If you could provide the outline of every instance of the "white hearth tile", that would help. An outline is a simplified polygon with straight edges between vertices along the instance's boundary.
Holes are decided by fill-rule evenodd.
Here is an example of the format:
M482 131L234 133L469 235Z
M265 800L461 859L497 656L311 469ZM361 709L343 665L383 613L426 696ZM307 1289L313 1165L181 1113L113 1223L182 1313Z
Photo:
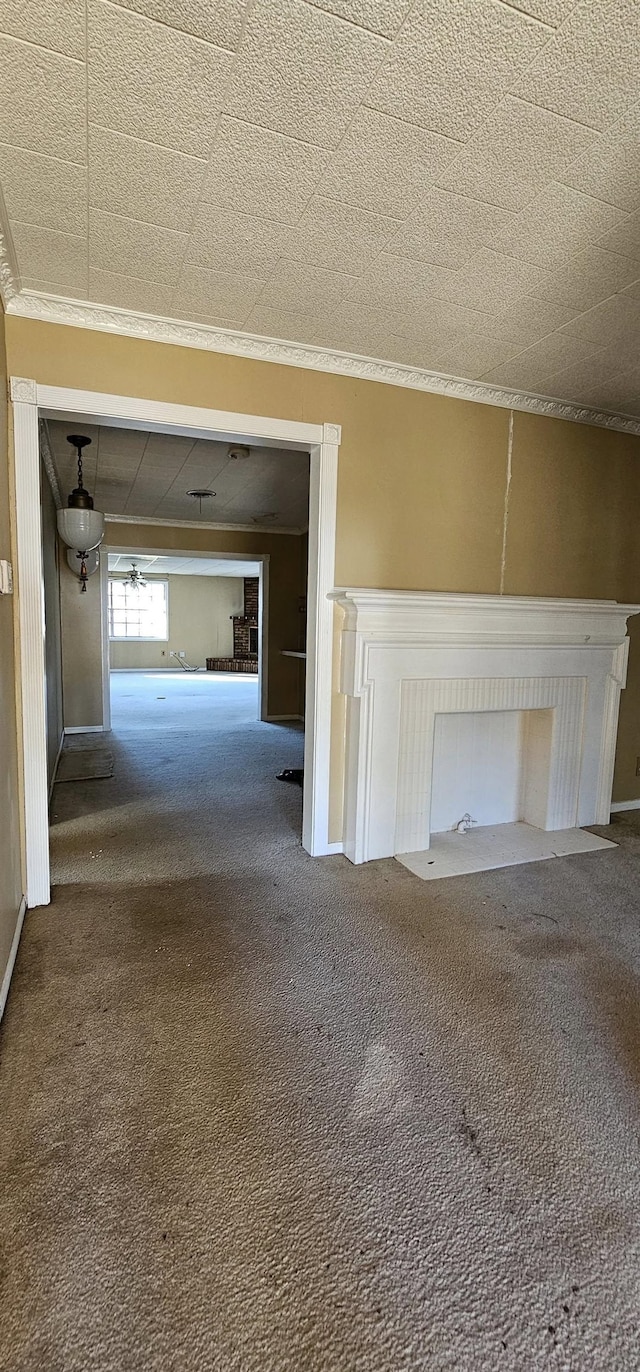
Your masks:
M618 847L615 843L580 828L546 831L521 822L479 828L463 834L451 832L432 835L431 849L419 852L396 855L398 861L410 871L423 880L433 880L559 857Z

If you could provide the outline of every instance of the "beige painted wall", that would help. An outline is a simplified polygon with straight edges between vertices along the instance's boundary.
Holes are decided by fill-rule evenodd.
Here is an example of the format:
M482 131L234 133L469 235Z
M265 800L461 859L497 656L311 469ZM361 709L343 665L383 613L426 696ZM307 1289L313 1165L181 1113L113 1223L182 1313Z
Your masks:
M65 728L85 728L99 726L103 721L102 676L102 635L100 573L96 572L88 579L86 592L82 593L77 575L69 568L66 557L60 558L60 595L64 717Z
M63 733L62 665L59 563L65 556L57 535L55 502L43 467L41 465L41 499L45 604L45 660L46 682L47 766L48 779L51 784Z
M112 642L110 646L110 661L113 668L145 668L172 667L181 670L169 655L171 650L184 652L190 665L205 667L206 656L233 656L233 632L231 616L243 613L243 580L238 578L188 575L171 575L166 578L168 585L168 642Z
M0 904L0 982L4 975L14 934L22 893L20 831L20 809L17 754L16 691L14 650L14 597L4 594L0 599ZM0 558L13 560L9 514L9 476L7 392L4 336L4 316L0 304Z
M625 598L640 602L640 562L636 530L640 472L640 439L591 427L514 414L511 484L508 480L509 411L349 378L10 317L6 325L11 372L49 383L314 422L341 423L335 584L401 588ZM640 779L632 775L640 748L640 691L634 653L629 689L624 698L614 796L622 800L640 796ZM341 834L341 812L344 703L336 693L332 755L332 837ZM504 507L508 506L506 561L502 566Z

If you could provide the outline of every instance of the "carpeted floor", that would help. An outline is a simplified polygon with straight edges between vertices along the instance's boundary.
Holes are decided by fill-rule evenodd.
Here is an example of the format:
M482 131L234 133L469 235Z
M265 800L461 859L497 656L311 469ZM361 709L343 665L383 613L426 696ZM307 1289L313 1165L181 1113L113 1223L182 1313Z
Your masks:
M273 779L280 767L299 764L302 736L294 730L255 723L254 683L238 682L234 703L208 683L115 677L114 777L56 787L52 841L55 887L52 907L28 914L2 1033L1 1368L17 1372L401 1372L405 1370L626 1372L639 1366L640 1258L640 813L619 818L610 831L620 848L429 884L390 860L355 869L340 857L311 861L299 844L301 792ZM201 692L192 728L188 691Z

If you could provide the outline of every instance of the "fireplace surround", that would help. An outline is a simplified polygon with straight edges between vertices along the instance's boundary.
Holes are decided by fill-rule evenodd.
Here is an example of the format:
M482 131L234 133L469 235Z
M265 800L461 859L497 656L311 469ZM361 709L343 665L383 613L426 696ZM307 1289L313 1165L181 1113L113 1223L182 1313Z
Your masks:
M432 830L431 815L436 723L440 716L465 716L477 712L523 712L525 764L519 818L546 831L609 822L620 690L624 687L628 647L626 622L640 607L613 602L352 589L333 593L344 614L341 648L341 690L347 697L344 852L354 863L429 849ZM440 789L447 758L439 756Z

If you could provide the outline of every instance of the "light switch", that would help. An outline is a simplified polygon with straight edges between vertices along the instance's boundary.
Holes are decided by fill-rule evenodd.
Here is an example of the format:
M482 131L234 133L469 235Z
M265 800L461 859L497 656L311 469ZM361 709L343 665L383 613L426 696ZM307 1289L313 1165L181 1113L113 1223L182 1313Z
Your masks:
M10 562L0 558L0 594L12 594L13 590L13 581L12 566Z

